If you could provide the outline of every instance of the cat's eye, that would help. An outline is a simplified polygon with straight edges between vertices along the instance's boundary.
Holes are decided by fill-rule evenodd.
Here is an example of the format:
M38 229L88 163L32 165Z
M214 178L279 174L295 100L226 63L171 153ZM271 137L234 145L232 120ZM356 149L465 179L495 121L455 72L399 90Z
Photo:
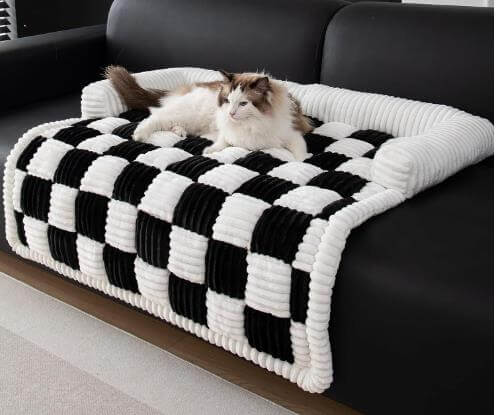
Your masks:
M244 106L248 104L248 102L247 101L243 101L242 102L241 101L239 105L241 106Z
M224 98L223 101L224 103L228 103L230 101L226 98Z

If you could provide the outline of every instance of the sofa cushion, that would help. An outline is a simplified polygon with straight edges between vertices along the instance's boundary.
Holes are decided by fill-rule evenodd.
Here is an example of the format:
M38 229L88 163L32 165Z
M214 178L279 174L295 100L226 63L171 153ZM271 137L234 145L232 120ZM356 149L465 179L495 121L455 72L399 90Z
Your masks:
M265 0L220 0L213 2L202 0L179 1L171 0L116 0L110 10L107 33L109 57L112 62L122 65L134 72L160 68L180 66L194 66L235 71L266 70L276 77L306 83L318 82L322 50L323 36L330 19L339 8L349 3L341 0L275 0L270 2Z

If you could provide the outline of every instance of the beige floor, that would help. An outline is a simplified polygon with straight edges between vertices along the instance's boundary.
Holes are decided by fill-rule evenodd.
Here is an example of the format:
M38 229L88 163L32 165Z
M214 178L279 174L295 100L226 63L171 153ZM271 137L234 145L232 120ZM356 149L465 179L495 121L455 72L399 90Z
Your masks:
M255 414L270 415L291 414L291 412L244 390L177 358L173 355L102 322L0 273L0 413L5 415L16 414L107 414L201 414L232 415Z

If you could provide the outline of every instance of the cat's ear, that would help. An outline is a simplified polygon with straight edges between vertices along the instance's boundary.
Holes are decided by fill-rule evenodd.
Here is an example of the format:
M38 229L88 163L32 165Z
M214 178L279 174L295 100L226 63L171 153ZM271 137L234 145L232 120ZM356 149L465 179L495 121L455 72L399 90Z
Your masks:
M228 82L232 82L233 78L234 78L234 74L229 72L227 72L224 70L219 70L219 71L222 75L223 76L225 81Z
M270 90L270 81L268 77L264 76L257 79L250 84L250 88L255 90L260 93L264 93Z

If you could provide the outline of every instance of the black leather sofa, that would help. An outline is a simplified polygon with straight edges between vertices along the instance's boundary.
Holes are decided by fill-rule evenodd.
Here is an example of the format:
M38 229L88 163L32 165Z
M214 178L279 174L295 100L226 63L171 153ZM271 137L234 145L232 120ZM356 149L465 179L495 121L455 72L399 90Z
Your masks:
M177 66L221 67L232 71L265 69L277 77L305 83L318 83L451 105L492 120L493 112L493 9L426 6L377 2L355 3L333 0L115 0L107 24L15 40L0 45L0 149L2 162L22 132L40 123L79 115L81 86L99 77L106 63L119 63L134 71ZM490 413L492 409L493 283L492 230L493 166L490 158L455 175L447 181L363 225L349 239L335 287L331 331L335 368L335 382L325 395L361 411L384 414ZM10 251L2 235L1 249Z

